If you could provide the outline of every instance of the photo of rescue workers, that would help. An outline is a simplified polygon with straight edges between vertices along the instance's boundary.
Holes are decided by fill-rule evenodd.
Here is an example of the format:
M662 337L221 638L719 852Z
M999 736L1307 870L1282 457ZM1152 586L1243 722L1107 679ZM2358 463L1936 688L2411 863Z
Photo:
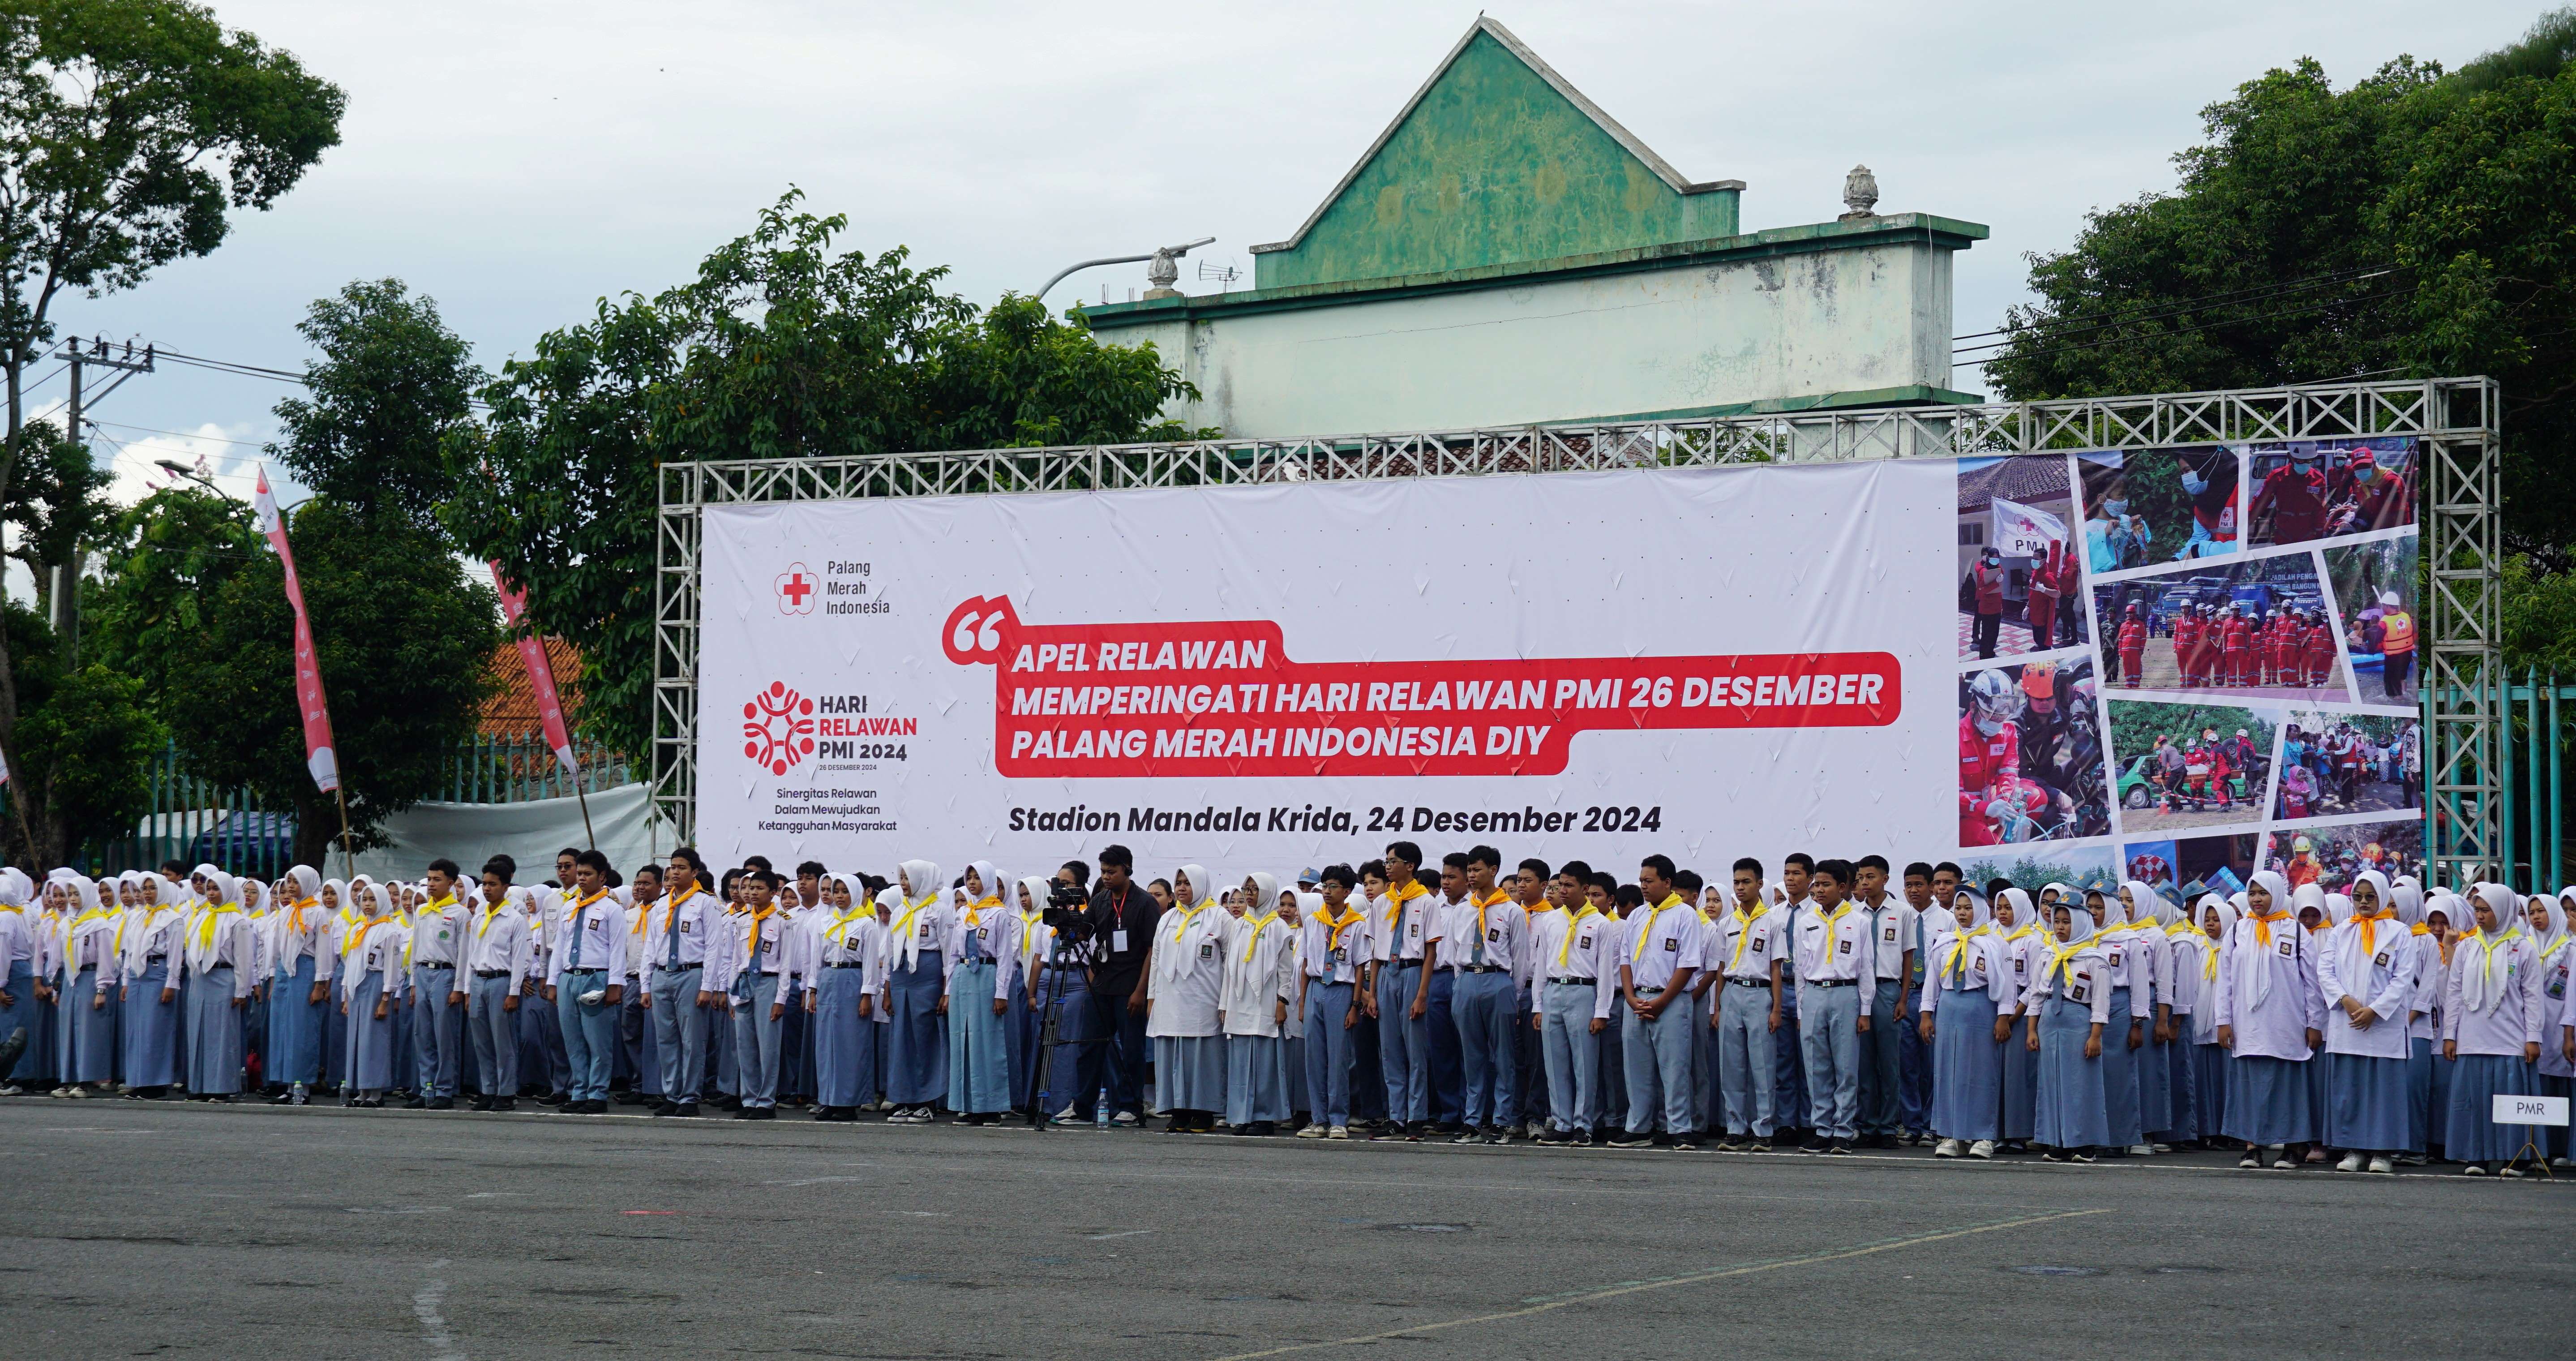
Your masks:
M2124 835L2265 821L2278 711L2234 706L2196 705L2112 700L2109 719L2121 829Z
M2273 816L2277 820L2412 810L2420 807L2422 744L2421 721L2413 716L2292 710L2284 723Z
M2249 833L2188 838L2123 841L2122 860L2128 877L2144 881L2178 903L2196 903L2205 892L2228 896L2243 889L2254 869L2260 834Z
M2084 645L2078 550L2071 528L2075 505L2063 454L1958 460L1958 548L1959 558L1957 656L1989 659Z
M2001 879L2032 894L2034 898L2049 884L2058 884L2077 891L2115 892L2118 881L2112 848L2104 844L2090 847L2037 848L2029 851L1975 858L1962 856L1964 883L1983 893L1992 882Z
M2393 879L2402 874L2424 879L2428 871L2424 850L2424 821L2417 818L2398 821L2356 823L2275 831L2268 835L2264 867L2279 869L2294 889L2313 882L2329 893L2347 893L2356 875L2373 869Z
M2077 467L2082 489L2084 549L2089 570L2097 574L2235 553L2241 547L2238 531L2239 454L2232 449L2213 445L2142 451L2108 451L2078 454Z
M2416 707L2418 702L2420 616L2417 610L2416 573L2420 539L2413 533L2364 542L2326 547L2322 553L2353 678L2353 700L2362 704Z
M2282 699L2320 703L2347 703L2353 696L2336 646L2338 629L2312 553L2291 553L2188 564L2166 571L2092 587L2106 686L2113 691L2222 692L2230 699Z
M2098 699L2090 658L2079 657L1968 671L1960 677L1960 845L1968 847L2106 836L2111 831L2107 784L2097 722Z
M2295 544L2415 524L2416 443L2412 437L2378 437L2356 440L2291 442L2253 446L2249 449L2251 489L2247 513L2251 544L2258 546Z

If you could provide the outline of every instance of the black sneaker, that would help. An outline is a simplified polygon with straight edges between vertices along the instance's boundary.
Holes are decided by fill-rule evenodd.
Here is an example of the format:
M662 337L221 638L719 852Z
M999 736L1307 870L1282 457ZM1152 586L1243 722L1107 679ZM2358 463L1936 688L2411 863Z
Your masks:
M1485 1142L1491 1145L1500 1146L1506 1146L1513 1142L1514 1136L1510 1127L1494 1127L1485 1135Z
M477 1095L470 1103L469 1110L476 1112L490 1112L494 1107L494 1099L485 1095Z
M497 1113L507 1113L514 1112L516 1108L516 1099L512 1097L503 1097L495 1099L490 1108Z
M700 1115L700 1105L696 1102L686 1102L679 1105L672 1113L675 1118L694 1118Z
M454 1110L455 1104L453 1097L441 1097L428 1102L427 1109L438 1111Z
M1767 1137L1755 1136L1742 1141L1741 1151L1751 1154L1761 1154L1773 1151L1773 1146Z
M1379 1127L1368 1135L1368 1140L1374 1142L1404 1142L1408 1136L1402 1127L1391 1122Z
M413 1110L420 1110L428 1108L429 1104L425 1099L415 1096L403 1103L402 1109Z
M1414 1122L1406 1126L1404 1137L1406 1142L1425 1142L1432 1130L1428 1122Z
M1263 1120L1252 1122L1246 1126L1237 1127L1235 1133L1252 1137L1273 1137L1276 1132L1276 1124L1271 1121Z
M538 1099L539 1104L550 1107L561 1107L569 1104L570 1098L568 1092L550 1092Z
M1451 1136L1448 1142L1454 1145L1475 1144L1483 1142L1485 1137L1481 1132L1470 1128L1462 1128L1461 1131Z
M1831 1146L1830 1153L1835 1156L1852 1156L1855 1152L1855 1146L1850 1140L1836 1142Z
M760 1107L749 1110L750 1118L757 1120L774 1120L776 1116L776 1107Z
M1653 1147L1654 1139L1646 1134L1624 1132L1610 1139L1608 1146L1617 1149L1631 1149Z
M676 1114L678 1107L676 1102L665 1099L654 1106L650 1114L656 1117L667 1117Z
M1825 1154L1832 1150L1824 1140L1811 1138L1800 1146L1800 1152L1815 1155Z

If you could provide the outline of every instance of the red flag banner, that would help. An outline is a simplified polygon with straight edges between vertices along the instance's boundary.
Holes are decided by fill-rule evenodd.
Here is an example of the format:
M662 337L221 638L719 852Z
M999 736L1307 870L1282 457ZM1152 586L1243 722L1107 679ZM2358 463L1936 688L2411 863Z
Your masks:
M259 528L282 563L285 592L294 616L294 660L297 696L308 753L308 767L320 791L336 792L341 785L329 715L309 621L282 516L262 467L258 475L254 502Z
M557 688L541 639L531 632L520 634L516 642L527 670L547 741L568 774L579 774ZM526 590L507 580L498 561L491 561L494 583L508 625L515 631L523 618Z

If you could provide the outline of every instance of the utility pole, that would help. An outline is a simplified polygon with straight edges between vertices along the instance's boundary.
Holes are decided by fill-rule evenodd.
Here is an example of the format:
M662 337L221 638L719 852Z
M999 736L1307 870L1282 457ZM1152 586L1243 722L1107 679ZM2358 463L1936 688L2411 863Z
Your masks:
M120 355L104 337L94 337L85 352L81 338L73 337L58 356L69 365L68 438L86 452L83 381L85 365L120 370L124 372L97 395L102 400L136 373L155 371L155 346L145 343L138 359L134 344L127 340ZM48 566L49 621L65 659L76 662L79 644L79 607L80 549L72 545L68 559Z

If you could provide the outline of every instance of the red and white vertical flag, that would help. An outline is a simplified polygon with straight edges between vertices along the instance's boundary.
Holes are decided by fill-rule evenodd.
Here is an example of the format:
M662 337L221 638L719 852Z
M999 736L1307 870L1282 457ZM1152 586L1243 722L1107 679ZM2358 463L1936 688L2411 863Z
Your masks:
M541 639L530 631L517 637L517 644L527 670L547 741L567 773L578 776L578 768L555 681ZM490 561L494 584L503 608L506 624L516 631L524 614L526 590L509 582L497 561Z
M281 561L286 595L294 616L294 659L297 697L308 753L308 767L320 791L337 791L341 785L328 711L310 626L282 516L265 475L264 466L258 472L254 503L258 526Z

